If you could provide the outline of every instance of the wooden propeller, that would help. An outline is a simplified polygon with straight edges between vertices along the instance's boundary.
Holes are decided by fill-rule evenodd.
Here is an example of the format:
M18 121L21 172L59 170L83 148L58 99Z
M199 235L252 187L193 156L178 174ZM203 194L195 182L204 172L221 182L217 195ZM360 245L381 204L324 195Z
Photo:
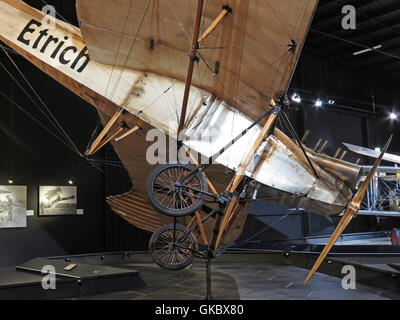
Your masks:
M391 135L388 140L381 153L379 157L376 161L372 169L369 173L366 179L351 201L339 223L328 242L321 253L308 275L304 283L306 284L319 267L337 240L350 222L356 215L360 207L361 202L376 171L382 159L388 148L393 137L393 135Z

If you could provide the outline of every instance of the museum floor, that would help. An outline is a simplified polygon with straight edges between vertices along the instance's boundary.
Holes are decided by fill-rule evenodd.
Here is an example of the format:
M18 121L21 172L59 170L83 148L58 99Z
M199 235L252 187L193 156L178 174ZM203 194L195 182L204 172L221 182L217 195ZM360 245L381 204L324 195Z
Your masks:
M356 283L358 284L356 290L346 290L342 289L340 278L320 273L316 273L312 280L305 286L303 282L308 272L305 268L282 264L277 261L264 261L261 255L240 255L236 258L229 257L225 259L221 257L219 262L214 263L212 269L212 285L214 298L218 300L257 300L272 299L319 300L323 299L366 300L399 299L400 295L388 290ZM132 258L133 261L118 267L130 268L139 271L147 286L147 288L82 297L78 299L103 299L112 300L116 299L131 300L198 300L204 298L206 291L204 264L197 262L186 270L175 272L162 270L143 255L141 258Z

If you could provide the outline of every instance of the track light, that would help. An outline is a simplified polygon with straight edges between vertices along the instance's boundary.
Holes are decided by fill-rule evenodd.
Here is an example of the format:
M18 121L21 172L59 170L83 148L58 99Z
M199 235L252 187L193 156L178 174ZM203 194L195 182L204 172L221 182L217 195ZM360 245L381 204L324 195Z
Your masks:
M13 178L9 178L8 181L9 184L13 184L14 183L14 179Z
M332 105L335 104L335 100L330 99L328 102L328 104Z
M377 45L371 48L369 48L355 52L352 54L355 56L369 52L374 50L381 49L383 47L380 43L380 45Z
M321 99L317 99L315 103L316 108L317 107L321 107L323 104L322 100Z
M302 100L299 94L295 93L296 94L293 94L292 98L291 96L292 101L297 102L295 103L300 103Z
M390 117L391 120L396 120L398 117L396 113L392 112L391 112L389 117Z
M74 183L74 179L73 178L69 178L71 179L67 179L69 180L67 181L69 185L73 185Z

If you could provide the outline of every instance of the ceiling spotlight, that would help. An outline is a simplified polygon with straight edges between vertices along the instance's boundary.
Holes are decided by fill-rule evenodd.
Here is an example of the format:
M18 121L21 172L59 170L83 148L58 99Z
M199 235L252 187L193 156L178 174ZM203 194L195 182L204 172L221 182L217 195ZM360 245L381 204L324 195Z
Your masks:
M71 179L67 179L69 180L67 181L69 185L73 185L74 183L74 182L73 178L69 178Z
M315 103L316 108L317 107L321 107L323 104L322 100L321 99L317 99Z
M299 103L302 101L301 96L300 98L299 94L295 93L296 94L293 94L292 98L291 98L294 102Z
M13 184L14 182L14 181L11 177L8 181L9 184Z
M375 150L375 151L380 152L382 151L380 147L376 147Z
M391 112L389 117L390 117L391 120L395 120L399 117L393 112Z
M332 105L335 104L335 100L330 100L329 99L328 104Z

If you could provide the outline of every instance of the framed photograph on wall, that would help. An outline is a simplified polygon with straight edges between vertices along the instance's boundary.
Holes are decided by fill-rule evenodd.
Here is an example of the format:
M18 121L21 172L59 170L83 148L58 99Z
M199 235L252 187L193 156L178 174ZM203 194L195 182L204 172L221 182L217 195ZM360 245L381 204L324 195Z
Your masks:
M77 215L77 186L39 186L39 216L69 215Z
M0 228L25 228L27 225L27 186L17 186L7 185L5 186L0 186Z

